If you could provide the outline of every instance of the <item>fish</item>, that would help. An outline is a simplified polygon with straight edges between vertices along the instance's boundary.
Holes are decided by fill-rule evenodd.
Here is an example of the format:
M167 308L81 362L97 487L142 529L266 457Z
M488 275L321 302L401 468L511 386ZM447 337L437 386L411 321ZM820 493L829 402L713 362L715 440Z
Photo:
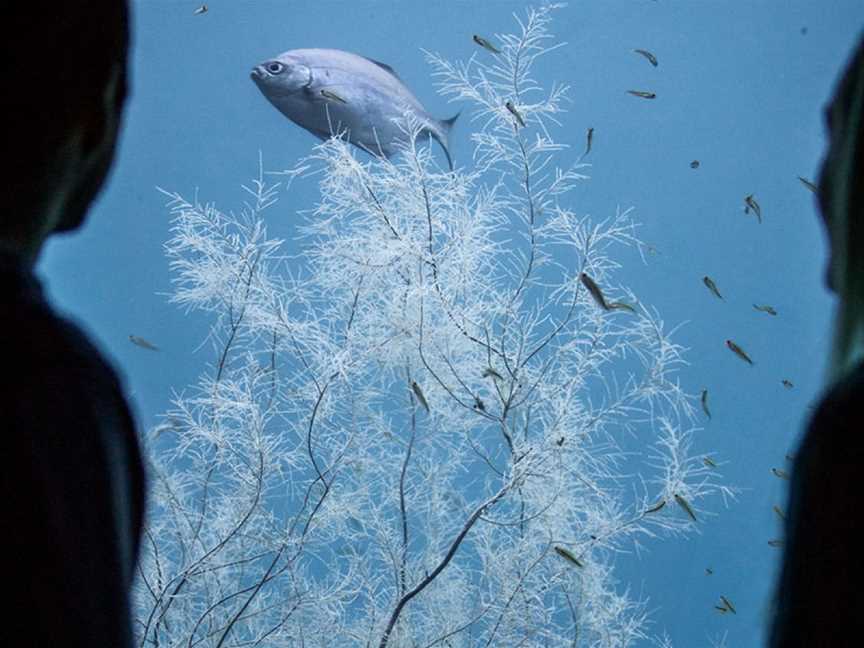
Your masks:
M636 310L633 306L625 302L608 302L607 305L609 310L624 310L635 314Z
M760 312L764 312L770 315L775 316L777 315L777 311L773 307L769 305L761 305L753 304L753 308Z
M591 277L582 271L579 277L580 281L585 287L599 306L604 310L611 310L605 299L600 289Z
M774 466L771 470L774 475L780 479L789 480L789 474L785 471Z
M711 468L716 468L717 466L716 462L710 457L709 456L705 456L704 458L703 456L703 463L707 466Z
M720 595L720 598L725 607L734 614L738 614L737 613L734 607L729 599L722 595Z
M708 276L703 276L703 282L708 289L717 297L722 300L724 299L716 285L716 283Z
M631 90L627 90L628 93L635 96L646 99L656 99L656 94L652 92L646 91Z
M720 612L725 614L726 613L730 610L724 606L719 606L715 605L714 608Z
M143 338L130 334L129 339L132 343L140 347L150 350L158 352L159 348L150 342Z
M594 128L590 126L587 131L586 138L586 148L584 154L583 152L583 157L587 156L590 153L592 145Z
M483 412L487 412L486 411L485 403L477 396L474 397L475 402L474 407L479 410Z
M784 543L783 544L783 540L779 539L770 539L772 540L768 540L768 545L774 547L782 547Z
M788 389L792 389L794 386L792 382L787 379L783 379L782 378L781 383L784 387Z
M417 398L423 408L429 413L430 409L427 401L420 387L416 381L411 381L411 388L414 394Z
M727 339L725 343L728 348L740 358L745 361L752 366L754 363L750 357L746 353L743 349L734 342Z
M690 168L693 169L698 169L700 165L700 161L696 159L694 159L690 164Z
M702 408L707 417L711 420L711 414L707 404L708 396L708 389L703 389L701 393L701 397L700 399Z
M655 55L648 51L643 49L634 49L633 52L641 55L649 61L652 66L657 67L658 65L658 61Z
M705 575L713 575L714 572L712 568L708 567L706 567L705 570Z
M347 104L347 101L336 93L332 91L325 89L321 89L321 95L328 99L344 104Z
M499 50L494 46L486 39L476 34L472 36L473 41L478 45L491 52L495 54L500 54L500 50Z
M400 142L405 140L405 118L408 113L421 124L419 136L428 135L435 139L443 148L450 170L453 166L448 137L459 114L441 121L430 114L389 65L350 52L333 49L296 49L284 52L253 67L249 75L266 99L291 121L324 141L336 135L371 154L390 158L398 152ZM329 100L322 90L339 97L343 102Z
M677 493L673 495L676 502L687 514L694 522L697 522L697 519L693 510L688 501Z
M745 214L748 214L751 209L756 215L759 223L761 224L762 220L761 213L761 209L758 203L754 198L753 194L749 194L744 198L745 206Z
M797 176L800 182L807 188L814 193L818 192L818 187L812 182L805 178L801 176Z
M777 505L773 505L772 509L782 521L786 519L786 517L784 513L781 508Z
M197 8L193 11L193 15L201 15L207 12L208 8L206 4L203 4Z
M666 500L661 500L656 504L649 508L645 510L645 514L657 512L661 510L666 504Z
M562 547L554 546L553 548L557 554L569 562L573 564L578 567L584 567L584 564L572 553L568 550Z
M496 380L504 380L500 373L495 370L493 367L488 367L483 371L482 376L484 378L491 377Z
M511 101L506 101L505 106L510 113L515 117L519 125L524 128L526 124L522 116Z

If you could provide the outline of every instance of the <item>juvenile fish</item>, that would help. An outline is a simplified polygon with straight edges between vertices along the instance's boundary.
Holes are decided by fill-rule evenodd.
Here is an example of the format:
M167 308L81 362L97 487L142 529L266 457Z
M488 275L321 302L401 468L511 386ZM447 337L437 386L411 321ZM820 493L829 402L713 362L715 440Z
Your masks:
M807 188L812 192L816 193L818 190L817 186L812 182L800 176L798 176L799 181Z
M780 479L789 480L789 474L785 471L781 469L775 467L771 469L773 474Z
M700 164L699 160L695 160L691 161L690 166L691 169L698 169L700 165Z
M321 89L321 95L327 99L338 102L343 104L347 104L347 101L336 93L332 91L325 89Z
M794 386L792 382L790 380L786 379L782 379L781 382L784 387L788 389L792 389Z
M429 413L430 409L427 401L420 387L415 381L411 381L411 389L423 408Z
M495 54L500 54L500 50L499 50L494 46L486 39L476 34L472 36L473 41L478 45L491 52Z
M511 101L506 101L505 106L510 113L514 116L520 126L523 128L527 125L519 112Z
M633 90L627 90L628 93L634 96L646 99L655 99L657 95L653 92Z
M636 312L635 308L631 305L625 302L608 302L607 305L609 310L624 310L635 314Z
M498 373L493 367L488 367L483 371L482 376L484 378L491 377L497 380L504 380L500 373Z
M204 4L199 7L193 11L193 15L200 15L205 13L209 10L206 4Z
M701 393L701 397L700 399L702 408L708 419L711 419L711 415L710 411L708 407L708 389L703 389Z
M724 299L716 285L714 281L708 276L704 276L703 281L704 285L717 297L722 300Z
M717 466L716 462L712 461L714 460L707 456L706 456L704 457L703 458L703 463L707 466L711 468L716 468Z
M475 402L474 407L480 411L485 412L486 412L486 410L485 403L477 396L474 397Z
M130 334L129 339L132 343L140 347L150 350L155 351L160 350L155 345L143 338Z
M583 155L583 157L587 156L590 153L592 145L594 128L590 126L587 131L586 140L586 149Z
M753 304L753 308L760 312L764 312L770 315L775 316L777 315L777 311L769 305L761 305Z
M591 277L582 271L580 274L580 281L585 287L594 299L597 304L604 310L610 310L610 307L607 303L600 289Z
M676 502L687 514L692 520L692 521L697 522L697 519L693 510L689 503L686 499L676 493L674 494L674 498Z
M720 595L720 598L723 604L728 610L734 614L738 614L737 613L734 607L729 599L722 595Z
M749 194L749 195L745 197L745 214L748 214L751 209L757 217L759 223L761 224L762 220L761 213L761 209L758 203L753 196L753 194Z
M782 547L784 543L783 542L782 540L778 539L771 539L773 540L768 540L768 545L774 547Z
M705 570L705 574L708 575L713 575L714 571L710 567L706 567Z
M775 505L773 505L772 509L782 521L786 519L786 517L782 510L779 506Z
M727 339L726 342L726 346L734 353L740 358L752 366L754 364L752 360L746 353L742 348L732 341Z
M649 61L652 66L657 67L658 65L658 61L656 57L650 52L646 50L642 49L634 49L633 51L638 54L642 55L644 57Z
M569 562L573 564L578 567L584 567L584 564L572 553L566 549L558 546L553 546L556 553Z

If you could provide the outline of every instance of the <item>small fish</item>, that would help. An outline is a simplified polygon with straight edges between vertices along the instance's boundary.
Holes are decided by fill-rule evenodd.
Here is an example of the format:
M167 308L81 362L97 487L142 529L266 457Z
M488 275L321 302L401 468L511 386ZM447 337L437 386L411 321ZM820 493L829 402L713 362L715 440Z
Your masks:
M486 412L486 408L484 402L477 396L475 396L474 399L475 401L474 408L480 410L478 411Z
M717 297L722 300L724 299L716 285L716 283L708 276L704 276L703 281L704 285Z
M421 405L425 409L428 414L430 409L427 401L420 387L415 381L411 381L411 388Z
M555 552L569 562L573 564L578 567L584 567L584 564L572 553L566 549L558 546L553 546Z
M564 438L563 436L558 439L555 442L558 447L562 446L565 440L565 436Z
M768 540L768 545L774 547L782 547L784 543L783 544L783 540L779 539L771 539L773 540Z
M780 479L789 480L789 474L785 471L781 469L775 467L771 469L771 470L774 475Z
M633 52L641 55L647 59L651 64L652 66L657 67L658 65L658 61L656 57L650 52L646 50L642 49L634 49Z
M656 94L652 92L644 91L631 90L627 90L628 93L635 96L646 99L656 99Z
M698 522L694 512L692 508L687 500L678 494L674 494L675 501L687 514L694 522Z
M786 460L791 462L794 461L794 457L793 456L789 454L785 454L784 457Z
M203 4L193 11L193 15L201 15L207 12L208 8L206 4Z
M708 407L708 389L703 389L701 393L701 405L703 410L708 418L711 419L711 415L710 411Z
M786 519L786 517L784 513L781 508L777 505L772 505L772 509L782 521Z
M587 156L590 153L592 145L594 128L590 126L587 131L586 138L586 148L583 157Z
M703 463L707 466L711 468L716 468L717 466L716 462L708 456L704 456L706 457L703 457Z
M666 500L661 500L661 501L649 508L645 510L645 513L652 513L660 511L666 504Z
M321 89L320 93L324 97L329 100L339 102L337 103L347 104L347 101L336 93L330 90L326 89Z
M797 176L800 182L807 188L812 192L816 193L818 190L817 186L812 182L805 178L800 176Z
M495 54L500 54L500 50L499 50L494 46L486 39L476 34L472 36L473 41L478 45L491 52Z
M484 378L491 377L496 380L504 380L500 373L498 373L493 367L488 367L483 371L482 376Z
M579 276L581 284L583 284L599 306L604 310L611 310L605 299L600 289L591 277L582 271Z
M744 198L745 206L745 214L748 214L750 210L753 210L757 217L759 223L761 224L762 220L761 213L761 209L758 203L753 196L753 194L749 194Z
M510 113L515 117L519 125L524 128L526 124L523 118L519 112L511 101L506 101L505 106Z
M712 568L708 567L706 567L705 570L705 575L713 575L714 572Z
M784 387L788 389L792 389L794 386L792 382L787 379L782 379L781 382Z
M698 169L700 165L700 161L695 159L690 163L690 168L693 169Z
M754 364L751 358L746 354L742 348L732 341L727 339L726 342L726 346L734 353L740 358L745 361L752 366Z
M724 606L719 606L715 605L714 608L720 612L725 614L726 613L730 610Z
M777 316L777 311L769 305L761 305L753 304L753 308L758 311L766 313L773 316Z
M145 339L134 335L129 335L129 340L134 344L140 347L150 350L154 351L158 351L160 349Z
M719 596L721 600L728 610L732 612L733 614L737 614L735 607L734 607L729 599L722 595Z

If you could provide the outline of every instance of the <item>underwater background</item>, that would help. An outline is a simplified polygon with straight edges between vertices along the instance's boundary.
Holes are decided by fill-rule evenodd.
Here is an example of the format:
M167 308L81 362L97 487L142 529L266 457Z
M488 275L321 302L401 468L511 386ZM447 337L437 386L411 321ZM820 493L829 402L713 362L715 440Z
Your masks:
M724 484L739 490L726 505L718 496L706 503L695 535L646 543L644 552L619 555L616 564L621 586L649 599L653 634L667 633L675 646L706 646L715 641L746 648L763 644L779 551L767 542L781 537L780 520L772 506L784 506L787 482L771 472L784 469L825 382L833 302L823 283L826 243L812 194L797 177L815 181L826 144L822 110L864 24L864 4L853 0L824 3L785 0L745 2L647 0L573 1L554 13L551 32L566 45L541 60L534 73L545 86L554 81L570 85L570 99L555 138L571 146L558 161L564 167L584 153L587 129L594 128L586 181L566 199L568 208L602 219L632 206L640 237L656 250L642 258L634 249L615 256L622 267L616 277L660 313L667 326L682 325L673 338L688 349L679 380L690 393L708 389L711 420L698 412L697 446L716 461ZM252 66L285 50L310 47L343 48L391 65L432 115L449 118L460 108L437 94L422 49L463 61L479 51L471 36L512 32L514 13L523 17L526 2L213 1L202 14L194 2L144 0L133 3L132 91L114 172L81 233L52 240L38 267L49 295L63 311L84 325L119 368L142 430L158 425L174 394L193 384L212 354L206 337L210 321L168 302L172 280L163 246L170 236L170 217L156 186L229 209L244 199L240 185L258 174L259 151L266 170L289 169L318 142L270 106L248 76ZM270 235L285 239L285 252L290 255L303 210L311 210L318 196L318 182L299 178L266 218ZM470 116L461 115L450 145L456 166L471 165ZM740 343L756 364L747 366L724 346L728 338ZM736 614L720 613L715 608L722 593L735 603ZM761 207L761 223L743 208L751 193ZM160 348L158 354L130 343L130 333L150 341ZM712 277L724 299L711 295L701 278ZM652 101L626 94L631 88L657 93ZM657 67L633 51L636 47L654 53ZM753 304L771 304L777 316L755 310Z

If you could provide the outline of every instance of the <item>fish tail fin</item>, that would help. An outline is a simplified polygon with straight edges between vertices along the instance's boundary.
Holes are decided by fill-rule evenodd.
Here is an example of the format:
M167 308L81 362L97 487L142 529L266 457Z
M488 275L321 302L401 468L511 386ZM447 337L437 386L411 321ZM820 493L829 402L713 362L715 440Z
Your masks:
M453 164L449 148L450 135L456 121L461 114L461 110L449 119L439 120L438 124L439 128L435 129L441 132L433 132L433 135L441 145L446 155L449 167L452 172L453 168Z

